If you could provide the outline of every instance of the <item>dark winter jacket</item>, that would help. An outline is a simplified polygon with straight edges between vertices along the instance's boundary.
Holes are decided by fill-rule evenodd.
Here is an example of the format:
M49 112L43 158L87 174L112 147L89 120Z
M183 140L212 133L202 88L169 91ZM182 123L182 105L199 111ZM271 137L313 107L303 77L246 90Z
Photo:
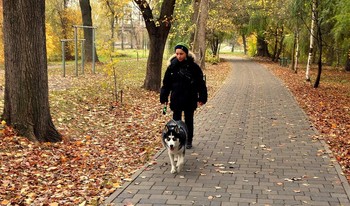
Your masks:
M202 102L204 105L207 101L207 89L204 78L203 73L201 69L194 61L194 55L191 51L187 57L187 59L181 62L178 61L175 55L170 58L169 66L168 66L163 79L163 85L160 92L160 101L163 105L163 103L168 102L168 97L170 93L170 106L171 110L184 110L191 109L195 110L197 107L197 102Z

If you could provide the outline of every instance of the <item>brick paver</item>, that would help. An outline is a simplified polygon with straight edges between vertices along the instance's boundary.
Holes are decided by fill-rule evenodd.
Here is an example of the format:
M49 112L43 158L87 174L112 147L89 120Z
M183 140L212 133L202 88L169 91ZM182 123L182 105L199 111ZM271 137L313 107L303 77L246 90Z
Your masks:
M232 64L232 71L225 83L212 99L196 113L195 122L194 148L186 151L186 160L184 171L178 174L171 174L167 153L163 151L158 154L156 165L147 166L134 175L133 180L114 193L106 200L105 204L122 205L213 205L228 206L259 205L263 206L272 205L316 205L349 206L349 184L342 175L338 163L334 160L322 140L314 138L317 133L290 93L287 88L264 67L251 61L240 58L231 58Z

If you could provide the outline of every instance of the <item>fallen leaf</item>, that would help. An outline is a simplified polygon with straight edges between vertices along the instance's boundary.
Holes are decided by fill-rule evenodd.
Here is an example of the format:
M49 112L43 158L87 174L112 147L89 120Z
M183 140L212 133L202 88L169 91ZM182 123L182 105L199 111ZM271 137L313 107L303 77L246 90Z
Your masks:
M6 200L2 200L0 204L2 205L6 205L10 204L10 201L5 199ZM6 123L5 122L5 124L6 124Z

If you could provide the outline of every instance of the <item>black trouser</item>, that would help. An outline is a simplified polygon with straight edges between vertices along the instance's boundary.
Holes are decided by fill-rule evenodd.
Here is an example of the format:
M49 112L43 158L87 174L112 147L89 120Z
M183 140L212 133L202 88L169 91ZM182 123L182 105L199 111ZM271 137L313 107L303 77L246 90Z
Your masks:
M188 135L187 144L192 144L193 137L194 123L194 110L190 109L191 110L185 110L184 113L185 119L185 123L188 129ZM177 110L173 111L173 118L175 121L182 120L182 110Z

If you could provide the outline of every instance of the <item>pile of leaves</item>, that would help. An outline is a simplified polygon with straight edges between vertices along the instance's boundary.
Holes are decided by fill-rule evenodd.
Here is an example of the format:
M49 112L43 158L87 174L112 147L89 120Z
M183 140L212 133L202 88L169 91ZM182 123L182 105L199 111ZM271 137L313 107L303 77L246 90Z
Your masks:
M63 141L59 143L33 143L22 137L16 135L12 129L3 122L1 126L0 145L0 205L98 205L126 181L130 181L131 176L139 169L146 164L156 164L152 157L163 148L160 139L161 132L170 115L162 115L162 106L159 102L159 93L147 91L141 88L145 72L145 62L128 62L128 68L120 67L117 74L123 73L123 78L118 78L118 100L115 102L114 84L113 77L105 74L89 74L61 77L59 69L51 68L49 76L51 116L56 127L63 136ZM230 69L229 63L225 62L216 65L208 65L206 71L209 96L210 98L222 84Z
M324 66L323 68L321 82L318 88L313 88L313 82L316 78L317 73L317 69L316 65L312 67L310 73L311 81L305 81L305 67L299 66L297 73L286 67L281 67L277 64L265 59L256 59L259 63L263 64L273 72L278 78L282 79L285 84L292 93L302 109L304 110L309 117L312 123L320 133L319 138L325 140L333 154L332 154L340 164L346 177L350 182L350 97L350 72L346 72L341 69Z

